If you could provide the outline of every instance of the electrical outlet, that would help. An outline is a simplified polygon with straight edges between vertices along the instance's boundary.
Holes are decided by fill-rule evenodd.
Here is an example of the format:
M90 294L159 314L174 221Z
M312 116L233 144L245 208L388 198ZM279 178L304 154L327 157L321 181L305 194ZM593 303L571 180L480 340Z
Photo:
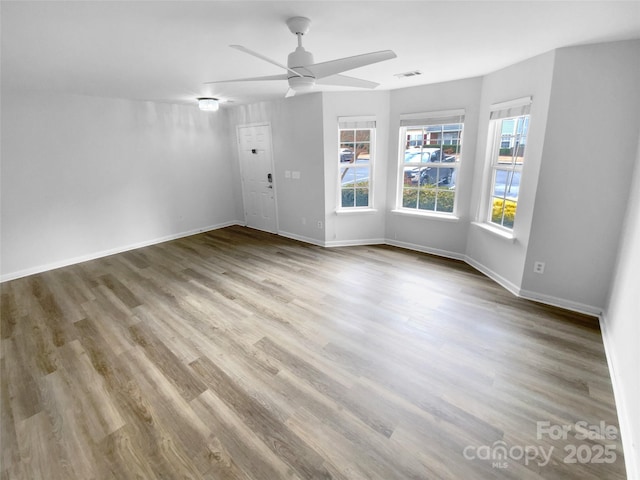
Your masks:
M545 267L545 263L540 261L539 261L534 262L533 272L539 274L543 274L544 272Z
M322 229L323 227L323 223L322 221L318 221L317 223L317 227L318 229Z
M301 221L303 225L306 225L306 217L302 217Z

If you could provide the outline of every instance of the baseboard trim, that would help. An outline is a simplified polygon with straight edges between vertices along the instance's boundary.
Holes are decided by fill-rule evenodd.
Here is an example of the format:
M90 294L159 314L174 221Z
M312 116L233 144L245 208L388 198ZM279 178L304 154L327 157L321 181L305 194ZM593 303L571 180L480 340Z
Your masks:
M452 259L459 260L465 260L465 256L459 253L430 247L426 247L421 245L395 240L390 239L386 239L383 243L388 245L397 247L429 254Z
M5 274L0 276L0 283L2 283L24 277L92 260L148 246L154 245L189 236L235 225L243 225L243 223L238 221L230 221L165 236L137 243L106 250L71 258Z
M465 260L468 264L488 277L497 283L517 297L560 308L580 313L597 317L602 313L602 309L595 306L585 304L527 290L522 289L505 278L470 257L466 256Z
M465 255L464 258L465 262L497 283L514 295L518 297L522 296L520 288L508 280L482 264L478 262L474 259L470 257Z
M520 290L520 297L537 302L542 303L588 315L599 317L602 313L602 309L598 307L568 300L548 295L526 290Z
M373 245L382 245L386 244L386 240L384 238L380 239L355 240L330 241L326 241L324 246L329 248L338 247L360 246Z
M585 304L527 290L522 289L510 281L469 256L459 253L391 239L373 239L367 240L333 241L327 242L322 246L331 247L384 244L419 252L457 260L462 260L500 285L515 296L540 303L597 317L602 314L602 309L595 306Z
M636 452L637 447L634 449L633 426L630 419L629 411L622 388L622 383L617 374L615 349L611 342L608 326L605 314L603 313L598 316L603 343L612 385L621 437L624 453L627 478L632 479L640 478L640 456ZM635 433L640 436L640 431Z
M323 241L309 237L284 231L279 231L278 235L318 246L330 248L351 246L378 245L383 244L447 258L464 261L518 297L594 316L599 316L603 313L600 308L526 290L522 290L510 281L468 256L459 253L391 239L380 238L375 239L329 241ZM5 274L0 276L0 283L96 259L185 237L234 225L246 225L242 221L230 221L165 236L154 239L64 260Z
M561 308L598 317L617 410L620 433L625 454L625 464L628 478L640 478L640 467L637 456L632 454L633 446L632 426L629 420L628 409L625 403L621 383L617 375L615 355L611 342L604 312L600 308L547 295L521 289L511 282L472 258L463 254L390 239L350 240L325 242L316 239L280 230L277 235L322 247L340 247L384 244L401 248L458 260L462 260L500 285L515 296ZM0 283L108 256L189 236L235 225L244 225L243 221L231 221L165 236L150 240L111 249L65 260L5 274L0 276Z
M314 245L324 247L326 246L325 242L320 240L284 231L278 231L278 235L295 240Z

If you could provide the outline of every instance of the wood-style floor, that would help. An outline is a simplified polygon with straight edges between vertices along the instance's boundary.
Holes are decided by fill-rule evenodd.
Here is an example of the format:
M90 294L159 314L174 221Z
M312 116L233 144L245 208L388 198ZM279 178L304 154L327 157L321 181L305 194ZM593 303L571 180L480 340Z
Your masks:
M325 249L240 227L231 227L72 266L2 284L1 339L2 479L336 479L625 479L623 451L619 439L578 439L575 424L618 426L607 364L596 319L520 300L463 263L385 246L368 246ZM537 433L537 422L572 427L564 440Z

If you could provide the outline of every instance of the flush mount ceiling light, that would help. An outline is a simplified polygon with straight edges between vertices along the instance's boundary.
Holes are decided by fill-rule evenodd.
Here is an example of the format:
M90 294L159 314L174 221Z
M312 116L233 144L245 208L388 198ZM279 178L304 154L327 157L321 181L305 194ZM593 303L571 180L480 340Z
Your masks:
M219 108L219 101L217 98L209 97L199 97L198 100L198 105L200 110L205 111L217 111Z

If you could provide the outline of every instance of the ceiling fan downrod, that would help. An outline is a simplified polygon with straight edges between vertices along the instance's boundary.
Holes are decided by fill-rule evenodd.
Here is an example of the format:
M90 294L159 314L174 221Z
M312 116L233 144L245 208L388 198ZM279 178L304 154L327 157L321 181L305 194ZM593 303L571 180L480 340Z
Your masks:
M315 76L304 66L314 64L314 59L312 53L307 51L302 44L302 37L309 29L311 21L305 17L292 17L287 20L287 24L291 32L295 34L298 41L298 45L294 52L290 53L288 56L287 66L291 69L299 73L301 77L292 75L288 78L290 88L296 91L307 91L311 89L315 86Z

